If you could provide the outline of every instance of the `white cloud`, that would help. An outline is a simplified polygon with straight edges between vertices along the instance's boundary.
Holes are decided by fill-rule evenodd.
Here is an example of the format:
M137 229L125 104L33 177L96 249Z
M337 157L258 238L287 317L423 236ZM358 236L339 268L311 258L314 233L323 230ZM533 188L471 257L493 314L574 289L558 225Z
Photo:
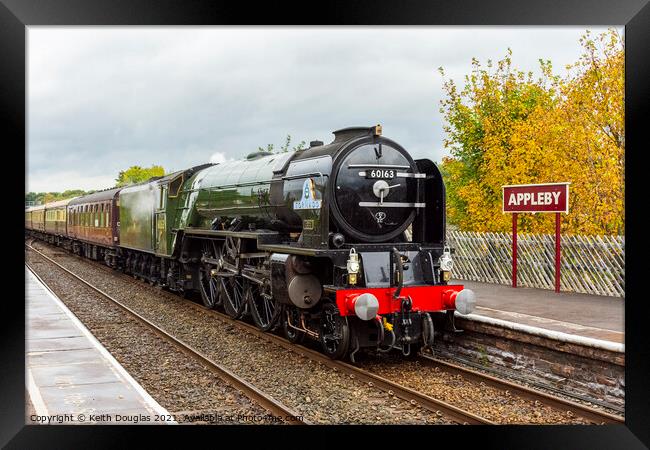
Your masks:
M72 189L93 190L109 188L114 186L116 176L108 175L88 175L76 170L64 170L49 173L46 171L36 173L32 176L27 176L26 192L61 192Z
M227 158L225 154L222 152L214 152L210 158L210 162L216 164L220 164L230 160L233 160L233 158Z

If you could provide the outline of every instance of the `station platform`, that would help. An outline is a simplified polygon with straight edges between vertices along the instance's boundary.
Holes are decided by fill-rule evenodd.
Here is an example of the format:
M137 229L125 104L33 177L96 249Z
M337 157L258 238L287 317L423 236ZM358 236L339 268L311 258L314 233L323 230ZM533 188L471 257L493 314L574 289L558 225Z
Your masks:
M476 293L476 308L472 314L578 336L621 344L624 344L624 320L625 298L610 297L564 292L556 293L550 290L521 287L514 288L510 286L462 280L453 280L449 283L462 284Z
M167 420L169 414L139 385L64 304L26 267L25 272L26 316L26 381L28 397L26 401L26 424L151 424L174 423ZM163 422L155 420L162 415Z

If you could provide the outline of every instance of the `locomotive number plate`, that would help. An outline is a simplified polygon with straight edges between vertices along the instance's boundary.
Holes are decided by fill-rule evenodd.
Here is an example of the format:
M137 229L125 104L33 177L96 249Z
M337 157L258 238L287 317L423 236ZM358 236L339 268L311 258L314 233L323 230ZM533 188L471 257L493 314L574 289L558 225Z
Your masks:
M366 171L366 179L393 179L396 175L396 171L393 169L374 169Z

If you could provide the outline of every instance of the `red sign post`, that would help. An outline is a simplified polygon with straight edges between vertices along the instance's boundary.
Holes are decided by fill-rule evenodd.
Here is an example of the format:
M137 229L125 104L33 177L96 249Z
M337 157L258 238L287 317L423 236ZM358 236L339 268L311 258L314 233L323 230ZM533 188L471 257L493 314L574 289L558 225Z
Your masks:
M561 254L560 239L560 228L561 212L568 213L569 195L568 182L561 183L516 185L503 186L503 213L512 213L513 243L513 260L512 283L513 287L517 287L517 221L518 213L556 213L555 248L555 292L560 293L560 258Z

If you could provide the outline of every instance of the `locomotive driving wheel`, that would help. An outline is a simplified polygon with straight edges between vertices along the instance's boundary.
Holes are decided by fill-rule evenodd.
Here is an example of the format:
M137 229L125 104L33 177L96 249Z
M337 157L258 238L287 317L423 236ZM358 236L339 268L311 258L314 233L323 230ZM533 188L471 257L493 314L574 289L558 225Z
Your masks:
M347 318L340 315L338 310L335 304L327 302L323 306L321 314L319 337L324 353L333 359L341 359L346 355L349 347L350 339L350 332Z
M219 261L221 256L221 249L213 240L203 242L201 264L198 271L200 292L202 300L205 306L209 308L215 308L222 303L217 275L219 269L219 265L213 262Z
M239 255L241 247L241 240L237 238L227 237L222 247L220 263L224 275L219 277L219 283L220 291L223 301L223 306L226 313L233 319L237 319L243 316L247 308L247 303L244 298L244 286L243 279L239 274Z
M280 315L281 310L280 306L273 298L271 294L270 281L266 278L262 285L248 280L245 281L245 295L252 318L256 326L263 331L268 331L274 327Z
M232 274L234 275L224 276L219 278L220 288L220 292L223 298L223 306L227 315L234 319L242 317L246 310L246 302L244 299L244 289L242 277Z

